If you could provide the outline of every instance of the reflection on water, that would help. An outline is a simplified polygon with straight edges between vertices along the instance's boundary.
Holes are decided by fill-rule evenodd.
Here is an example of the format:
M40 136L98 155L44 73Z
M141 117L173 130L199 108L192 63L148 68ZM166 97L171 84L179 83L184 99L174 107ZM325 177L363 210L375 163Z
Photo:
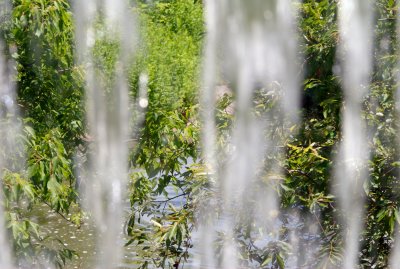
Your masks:
M82 226L78 227L45 205L41 205L33 208L28 214L28 218L40 225L43 236L50 236L56 239L60 239L66 247L77 252L79 256L70 261L67 262L65 269L90 269L94 268L97 253L96 244L96 231L95 227L88 218L84 218ZM124 248L124 258L121 265L118 268L122 269L137 268L137 264L138 258L135 251L135 247L132 245ZM126 238L121 242L121 246L124 245Z
M66 269L78 268L80 269L91 268L92 263L95 252L96 254L94 232L94 227L85 219L83 224L79 227L65 219L60 215L52 210L46 205L35 206L29 213L28 217L33 221L39 224L44 236L50 236L54 238L63 241L65 246L70 249L74 250L80 255L72 261L67 263Z
M99 248L96 243L97 233L98 230L88 217L84 218L80 227L69 221L66 215L67 219L52 210L46 205L36 205L31 211L27 212L27 217L32 221L40 225L43 236L51 236L52 238L61 240L67 248L75 251L79 256L75 258L71 261L67 261L65 269L90 269L95 268L96 262L96 258L101 255ZM134 244L124 247L123 258L118 268L125 269L138 268L141 261L140 255ZM170 201L173 206L177 208L182 207L185 203L184 197L180 197ZM150 217L142 216L142 224L147 226L151 233L151 228ZM174 197L178 193L171 187L166 187L167 197ZM125 234L121 236L120 247L124 246L128 239ZM126 213L129 213L131 210L128 203L125 204ZM154 198L162 200L166 198L162 194ZM185 266L191 267L190 260Z

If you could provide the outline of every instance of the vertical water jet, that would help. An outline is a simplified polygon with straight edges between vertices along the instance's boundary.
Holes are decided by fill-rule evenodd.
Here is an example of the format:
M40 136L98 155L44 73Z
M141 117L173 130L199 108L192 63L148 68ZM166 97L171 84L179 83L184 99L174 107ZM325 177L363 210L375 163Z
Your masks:
M3 178L5 169L9 169L12 162L15 161L12 154L18 149L16 139L20 130L20 126L17 121L16 116L16 111L15 87L13 82L13 78L12 65L7 61L3 52L4 49L2 41L0 39L0 143L1 147L0 158L0 177ZM3 190L0 193L0 244L1 248L0 257L0 268L14 268L14 265L11 248L6 230L5 219L5 214L3 206ZM0 187L3 188L2 183Z
M207 29L203 75L202 107L203 115L203 154L207 167L210 167L210 179L217 193L215 199L220 201L221 210L218 217L201 227L204 240L199 243L205 251L199 262L203 266L216 266L222 268L234 268L240 266L236 229L244 224L243 219L257 222L256 227L273 232L271 228L277 220L278 204L273 186L279 181L279 169L273 164L266 173L261 171L265 156L271 154L278 158L282 152L276 148L278 141L265 140L265 134L269 129L282 125L288 120L293 123L297 122L300 94L298 83L300 78L297 66L298 55L295 14L292 1L287 0L273 1L224 1L205 1L205 17ZM215 112L216 88L221 82L232 91L234 98L234 123L231 129L231 136L225 147L227 151L217 148L218 132L215 120ZM219 264L210 252L210 235L218 232L224 234L221 260ZM277 106L269 111L257 112L256 106L258 95L269 96L278 96L279 101ZM263 216L266 209L272 218L267 220L257 217ZM280 118L277 125L270 124L276 117ZM257 186L262 186L263 190L256 190ZM256 208L250 211L249 206Z
M340 74L343 80L344 106L342 112L342 125L343 141L341 142L335 168L335 184L334 188L342 211L343 235L345 239L343 268L348 269L355 268L358 263L359 243L364 209L364 185L367 181L369 155L367 136L367 127L365 122L362 118L362 106L364 99L368 93L372 66L372 21L373 17L371 1L359 0L344 0L339 2L339 28L340 38L338 54L341 69Z
M86 67L86 75L87 87L86 96L88 129L93 140L89 157L89 168L82 193L88 210L93 216L94 223L97 228L97 245L99 249L96 264L96 268L108 269L117 267L121 260L122 254L122 236L124 201L128 174L128 149L126 142L129 136L129 107L130 109L126 71L132 59L135 39L134 20L132 11L125 0L101 1L75 1L74 6L76 22L76 31L78 54L79 59ZM96 44L105 40L117 48L111 56L116 58L111 71L113 77L104 79L106 72L105 67L95 65Z

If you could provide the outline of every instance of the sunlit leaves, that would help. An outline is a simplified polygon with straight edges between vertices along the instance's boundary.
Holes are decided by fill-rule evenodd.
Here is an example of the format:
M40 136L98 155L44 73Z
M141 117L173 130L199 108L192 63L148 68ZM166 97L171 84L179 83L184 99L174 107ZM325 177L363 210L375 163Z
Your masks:
M82 122L83 114L82 102L83 82L80 72L80 68L74 65L74 43L73 36L74 32L72 18L68 1L63 0L51 1L39 1L13 0L12 24L8 30L9 34L6 42L16 50L13 57L16 61L18 74L17 78L18 94L18 100L24 116L31 118L31 123L36 132L43 134L54 128L60 127L65 136L63 138L69 152L70 147L79 143L83 130Z
M43 200L49 202L54 209L58 211L68 212L71 203L75 202L76 192L74 189L75 180L71 170L71 162L69 159L61 139L62 139L61 134L57 129L51 131L43 137L31 137L29 147L29 157L28 162L29 166L28 171L28 177L31 179L34 186Z

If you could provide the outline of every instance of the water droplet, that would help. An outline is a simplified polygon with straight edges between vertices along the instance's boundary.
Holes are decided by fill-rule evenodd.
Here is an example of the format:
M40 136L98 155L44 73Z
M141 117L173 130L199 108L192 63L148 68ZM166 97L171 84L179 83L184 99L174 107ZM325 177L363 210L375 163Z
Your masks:
M146 108L148 105L148 99L146 98L140 98L139 102L139 106L142 108Z

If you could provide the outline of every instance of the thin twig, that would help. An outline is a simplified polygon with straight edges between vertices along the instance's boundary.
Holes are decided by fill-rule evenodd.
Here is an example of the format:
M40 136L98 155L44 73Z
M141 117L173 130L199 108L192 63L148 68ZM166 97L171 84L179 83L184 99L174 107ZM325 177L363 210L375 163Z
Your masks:
M153 201L156 203L166 203L177 198L188 195L188 193L184 193L180 194L176 196L169 198L165 200L159 201Z
M63 215L63 214L58 211L53 209L51 205L46 201L43 199L42 198L42 202L48 206L51 210L59 215L65 220L70 223L76 225L76 223L75 223L68 218ZM80 226L81 225L77 226L80 227Z

